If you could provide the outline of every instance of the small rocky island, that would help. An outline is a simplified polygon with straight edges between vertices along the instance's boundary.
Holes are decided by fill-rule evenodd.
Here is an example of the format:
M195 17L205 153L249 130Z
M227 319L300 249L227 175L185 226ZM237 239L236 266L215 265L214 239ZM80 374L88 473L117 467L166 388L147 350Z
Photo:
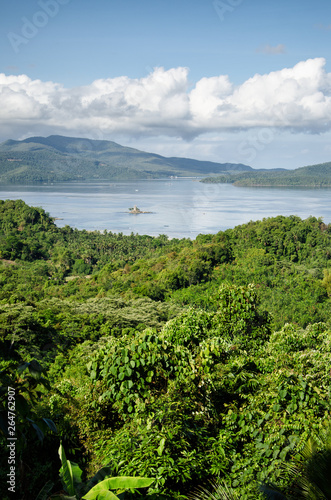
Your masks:
M135 204L133 208L129 208L129 213L134 214L142 214L151 213L153 212L144 211L140 210Z

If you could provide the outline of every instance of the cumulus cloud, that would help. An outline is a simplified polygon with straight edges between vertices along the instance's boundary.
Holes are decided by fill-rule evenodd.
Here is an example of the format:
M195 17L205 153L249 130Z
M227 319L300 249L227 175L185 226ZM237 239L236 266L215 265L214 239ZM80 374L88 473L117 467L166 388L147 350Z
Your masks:
M325 61L322 57L301 62L292 67L262 75L257 74L240 85L234 86L227 75L200 79L193 87L190 83L188 69L183 67L170 69L157 68L144 78L132 79L125 76L108 79L99 79L88 85L69 89L58 83L33 80L26 75L14 76L0 75L0 134L2 138L14 138L37 134L59 133L71 135L108 136L114 133L133 137L162 135L189 139L205 133L240 130L258 127L269 127L301 132L317 133L331 129L331 74L325 71Z

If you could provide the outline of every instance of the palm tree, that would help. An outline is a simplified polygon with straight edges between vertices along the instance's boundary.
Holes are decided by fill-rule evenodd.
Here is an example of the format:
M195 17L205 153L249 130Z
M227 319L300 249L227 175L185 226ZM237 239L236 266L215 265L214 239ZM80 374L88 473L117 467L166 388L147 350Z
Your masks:
M290 486L285 494L280 491L276 486L269 484L261 484L260 489L261 493L269 500L331 500L331 427L320 432L318 436L310 438L298 456L294 464L284 464L284 470L290 478Z

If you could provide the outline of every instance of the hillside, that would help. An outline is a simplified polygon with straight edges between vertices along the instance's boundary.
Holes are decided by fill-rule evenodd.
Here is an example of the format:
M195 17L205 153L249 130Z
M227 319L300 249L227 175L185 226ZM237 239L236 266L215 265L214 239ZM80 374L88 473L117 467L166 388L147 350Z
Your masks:
M323 458L323 433L330 429L331 301L331 226L314 217L280 216L247 223L216 234L199 235L195 240L106 232L74 230L68 226L59 229L45 210L27 205L21 200L0 201L0 445L4 451L0 456L0 496L3 500L47 498L120 498L124 500L182 500L203 498L252 500L263 499L256 491L260 483L278 484L284 495L271 498L301 498L287 495L294 490L296 478L302 479L302 461L300 452L309 439L309 448ZM154 484L143 492L117 496L98 494L106 477L150 477ZM75 492L86 491L98 482L96 494L71 494L59 473L60 464L58 452L60 441L78 479ZM8 458L13 456L8 434L15 424L16 496L8 494ZM192 497L197 487L209 487L219 478L226 483L233 495Z
M43 137L33 137L20 141L8 140L0 145L0 183L9 183L52 182L78 180L130 180L146 178L156 178L172 176L183 176L212 175L224 173L251 171L251 167L242 164L220 163L173 157L169 158L123 146L111 141L55 136Z
M209 183L230 183L239 186L246 187L250 186L283 187L310 187L314 188L327 187L331 187L331 162L313 165L298 168L294 170L279 170L243 172L236 174L216 176L203 179L202 182Z

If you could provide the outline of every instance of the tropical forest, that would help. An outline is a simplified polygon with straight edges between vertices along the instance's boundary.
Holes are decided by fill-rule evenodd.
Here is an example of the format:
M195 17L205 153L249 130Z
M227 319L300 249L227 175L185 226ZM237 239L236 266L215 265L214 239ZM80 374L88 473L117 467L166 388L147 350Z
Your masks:
M0 442L0 496L3 500L94 499L164 500L177 499L331 499L330 467L331 461L330 400L331 374L331 225L316 217L279 216L251 222L214 234L201 234L194 239L169 239L166 235L152 236L61 228L41 207L33 207L20 200L0 201L0 339L1 345Z

